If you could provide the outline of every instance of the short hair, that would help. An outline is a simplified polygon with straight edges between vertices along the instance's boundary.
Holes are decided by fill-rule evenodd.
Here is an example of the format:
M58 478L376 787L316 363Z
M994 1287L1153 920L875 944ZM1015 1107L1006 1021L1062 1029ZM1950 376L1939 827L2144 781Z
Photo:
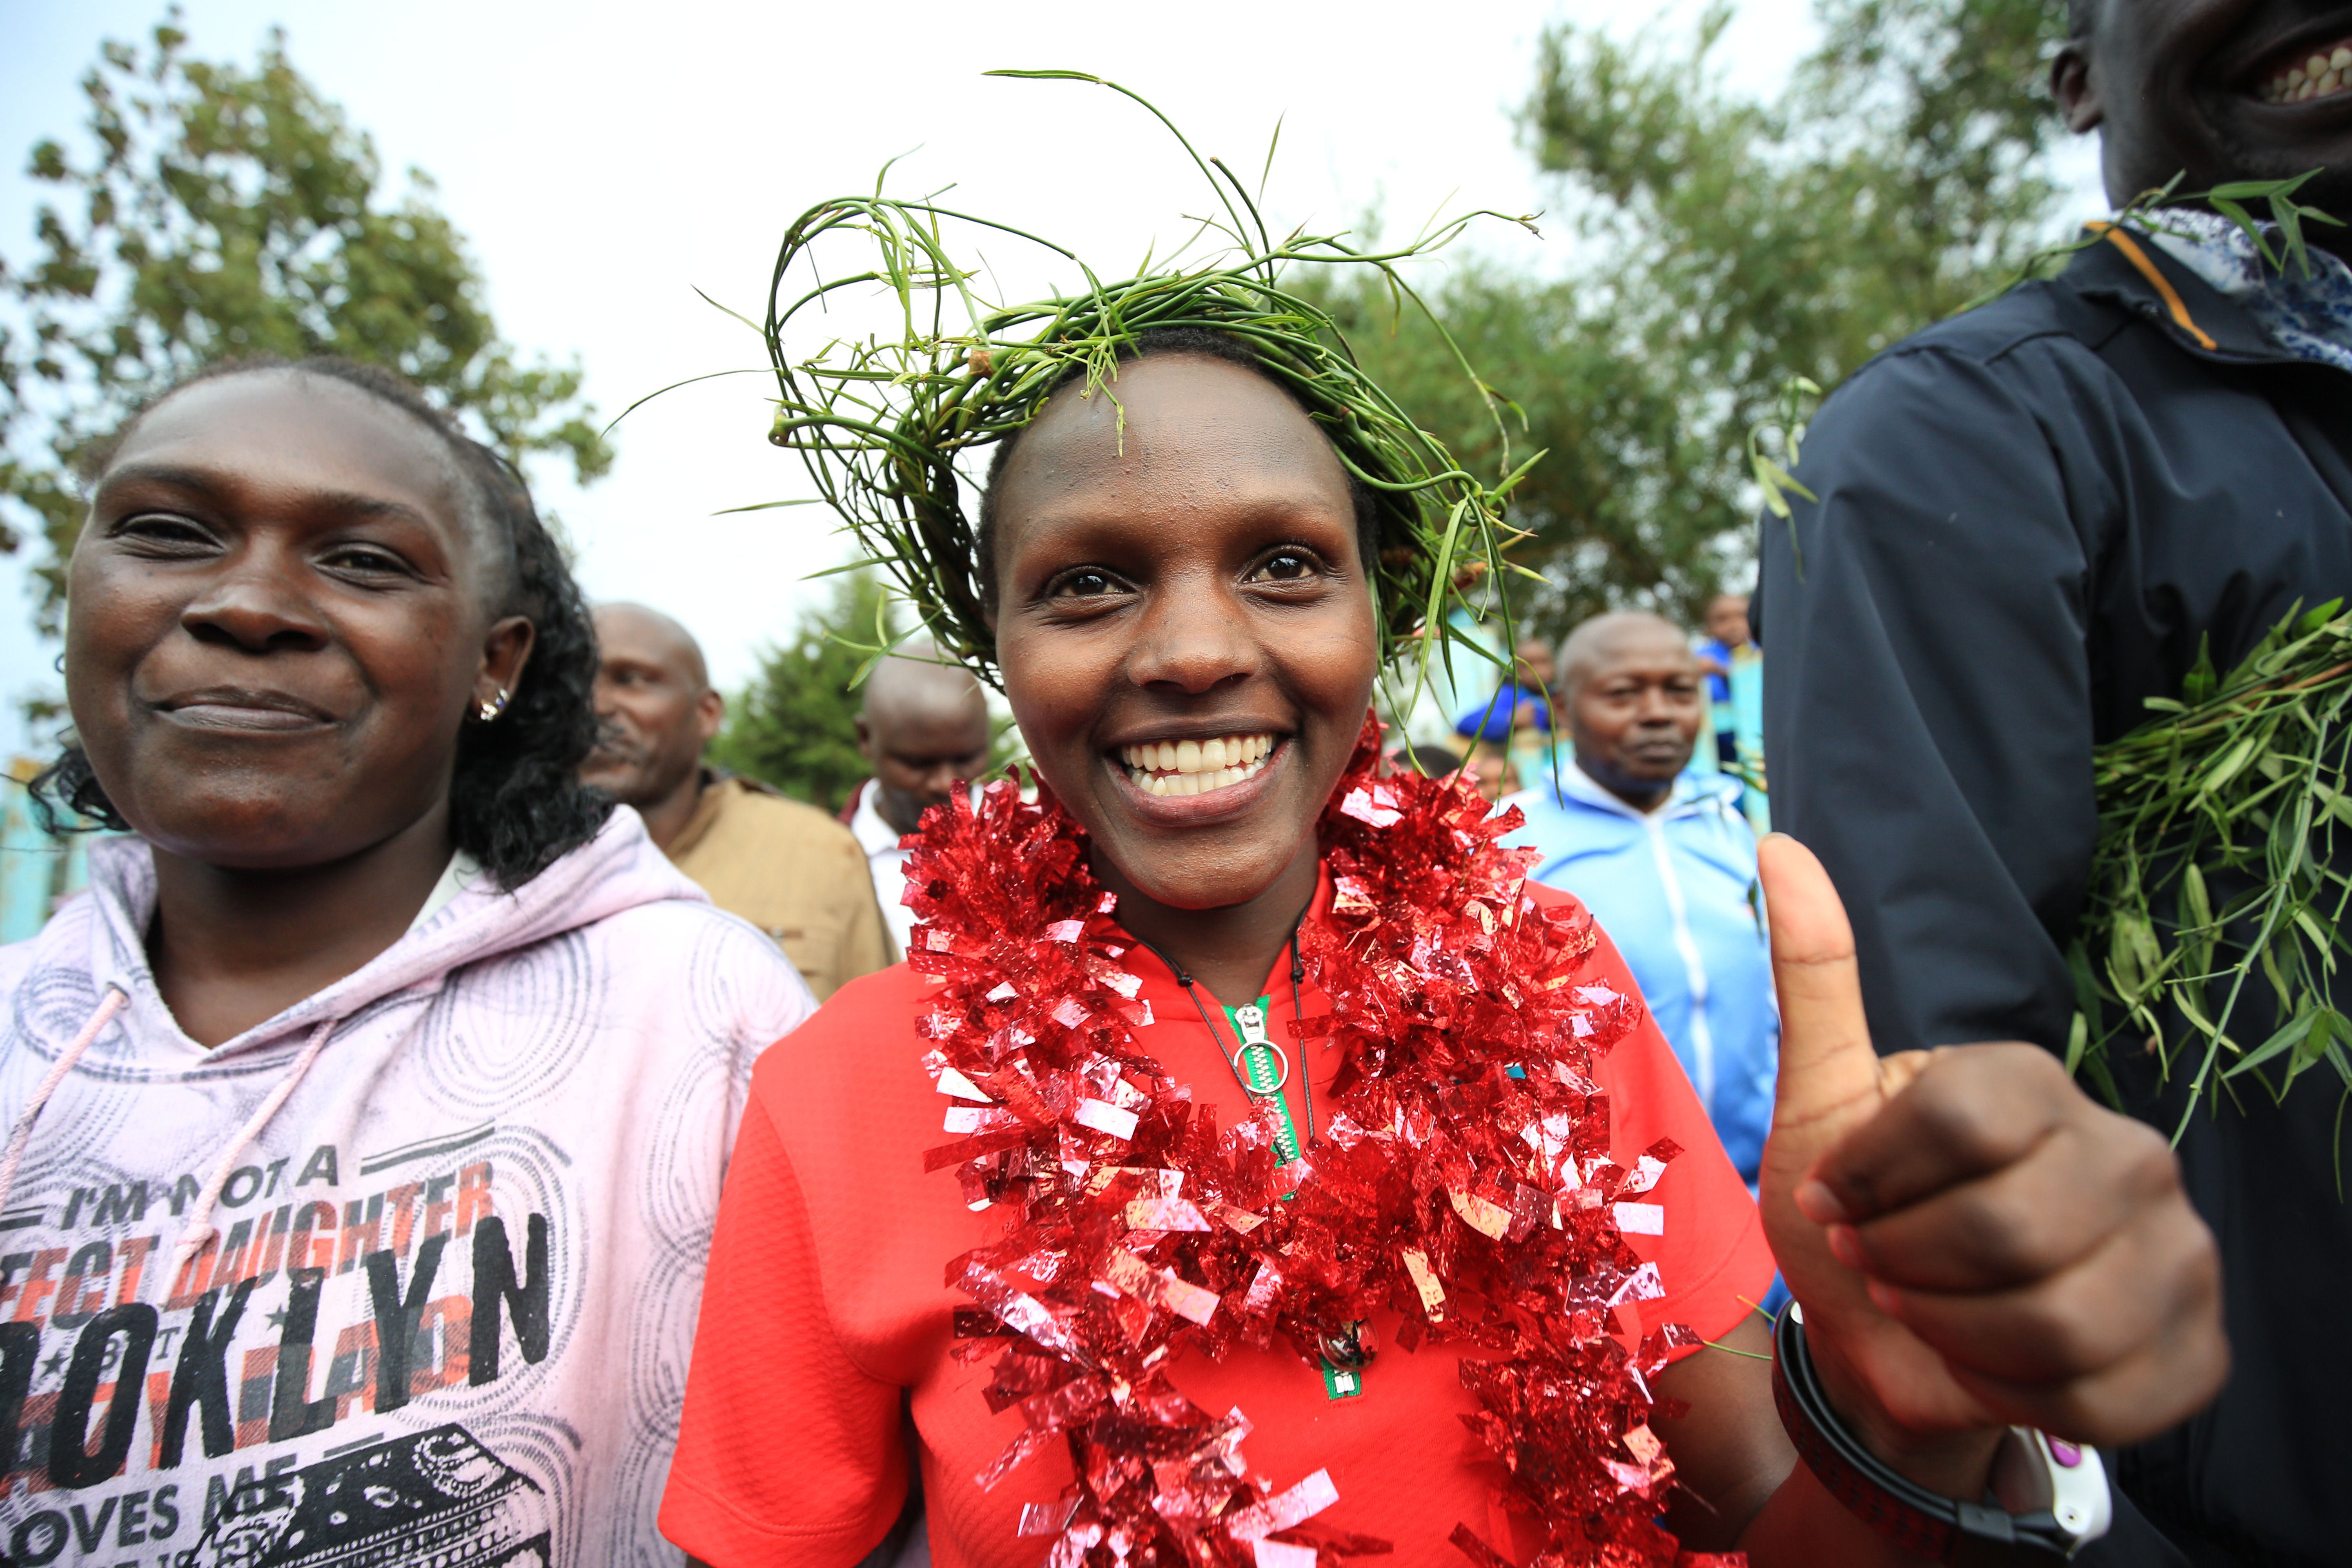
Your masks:
M331 355L292 361L263 355L217 363L178 381L147 402L82 464L85 479L94 479L147 414L189 385L239 375L279 372L320 377L349 385L409 416L435 434L450 458L467 499L501 556L496 614L523 616L534 626L533 649L508 705L496 722L462 725L450 790L452 840L508 890L525 883L565 853L595 837L613 809L611 798L579 783L580 770L599 737L593 694L598 658L590 614L562 552L537 513L520 472L503 457L471 437L410 380L390 370ZM117 832L130 827L104 794L82 746L68 741L61 755L32 783L36 808L48 831L77 826L63 812Z
M1559 674L1559 695L1572 699L1581 689L1598 658L1600 646L1616 634L1644 626L1668 634L1687 653L1691 652L1685 630L1667 617L1647 611L1609 611L1591 616L1572 629L1561 644L1557 659Z
M1465 760L1449 748L1434 744L1419 744L1399 750L1391 759L1397 770L1417 772L1433 778L1442 778L1458 770Z
M1304 414L1309 412L1292 388L1237 336L1212 329L1194 326L1151 328L1118 345L1114 357L1118 363L1177 354L1213 359L1245 369L1278 388ZM996 557L997 500L1002 476L1029 426L1025 425L1003 437L992 453L980 502L975 541L978 584L984 604L993 608L999 595ZM1367 580L1372 580L1378 566L1379 516L1377 500L1369 485L1343 464L1356 527L1359 547ZM1073 361L1036 405L1040 414L1054 395L1088 372L1086 361Z
M919 636L897 646L892 651L877 660L861 686L859 710L861 716L872 719L879 707L908 701L919 707L944 698L957 704L978 700L984 710L985 698L977 678L962 664L943 658L931 637Z

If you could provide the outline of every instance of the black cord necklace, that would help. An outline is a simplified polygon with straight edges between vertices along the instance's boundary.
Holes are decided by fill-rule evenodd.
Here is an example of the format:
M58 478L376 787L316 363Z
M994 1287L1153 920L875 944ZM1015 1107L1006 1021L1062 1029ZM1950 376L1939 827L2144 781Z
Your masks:
M1242 1074L1237 1063L1240 1049L1229 1056L1223 1051L1221 1037L1201 1000L1194 978L1158 945L1146 938L1138 938L1170 969L1192 1002L1245 1098L1259 1097ZM1297 933L1307 913L1304 909L1294 924L1287 943L1291 958L1289 977L1293 998L1293 1021L1302 1016L1301 985L1304 975L1303 957L1298 949ZM1311 1145L1316 1135L1310 1072L1301 1055L1298 1069L1307 1123L1307 1143Z

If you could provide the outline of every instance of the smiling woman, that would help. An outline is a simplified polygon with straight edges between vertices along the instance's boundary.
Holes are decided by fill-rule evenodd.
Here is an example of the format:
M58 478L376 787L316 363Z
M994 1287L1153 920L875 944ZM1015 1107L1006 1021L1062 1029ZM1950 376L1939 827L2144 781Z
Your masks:
M1064 316L1026 342L911 338L898 405L854 423L801 391L819 373L778 353L784 434L836 472L843 510L886 544L919 611L999 677L1037 766L1035 804L1005 783L930 811L907 871L918 927L908 963L851 984L761 1063L721 1215L664 1529L704 1563L847 1568L881 1542L906 1498L909 1417L935 1562L952 1566L1302 1568L1389 1552L1401 1563L1694 1565L1737 1549L1762 1565L1898 1563L1996 1528L2063 1552L2100 1528L2105 1491L2074 1447L2004 1428L2044 1425L2080 1443L2153 1431L2197 1405L2222 1374L2211 1251L2160 1139L2087 1102L2044 1054L2023 1046L1880 1064L1869 1047L1843 912L1815 861L1785 840L1762 854L1787 1021L1760 1218L1606 937L1574 901L1537 888L1468 784L1384 774L1369 701L1385 660L1444 598L1457 535L1500 538L1486 491L1436 450L1374 449L1326 392L1394 408L1301 345L1316 330L1269 279L1183 292L1215 268L1098 283L1090 300L1189 300L1180 331L1088 315L1084 353ZM906 460L982 399L997 447L977 531L962 532L951 468ZM1778 1264L1805 1311L1780 1332L1801 1363L1783 1436L1762 1326L1749 1317ZM921 378L968 364L961 388Z
M486 448L454 435L415 390L383 371L330 360L305 366L300 426L314 441L342 441L352 489L327 489L301 547L317 555L326 580L345 585L343 617L362 637L404 637L415 614L431 620L432 643L370 649L405 675L468 688L437 691L425 711L392 716L389 692L373 690L362 732L401 766L446 777L453 838L496 877L518 882L595 832L608 807L577 785L574 776L595 735L582 668L593 669L593 637L560 556L511 470ZM227 364L198 375L133 423L89 464L99 540L74 563L94 579L84 596L106 591L100 578L133 572L160 582L144 563L217 558L234 542L196 519L236 511L218 486L284 484L286 473L225 475L186 459L207 421L289 402L286 374L261 364ZM188 702L189 692L101 695L105 655L94 647L78 661L94 712L111 703L105 736L137 744L142 772L172 764L146 720L173 712L190 739L208 724L320 731L331 711L294 692L226 692L229 701ZM120 805L106 795L86 752L92 721L80 722L84 738L51 770L43 791L112 827L126 826ZM466 619L483 620L481 668L443 675L432 658ZM187 657L166 645L137 679L142 689L172 683L172 664ZM452 704L470 701L477 714L493 705L503 723L458 724ZM446 542L436 534L436 516L462 518L462 532ZM378 428L340 433L327 411L340 401L343 421ZM353 690L373 687L347 664L337 678ZM317 628L270 627L267 637L300 640ZM148 594L150 615L173 613L171 595ZM208 640L219 641L242 613L233 605ZM520 669L537 651L533 679L517 692ZM404 723L426 734L388 735L387 725ZM272 787L251 778L217 787Z
M596 731L589 697L596 654L580 596L518 479L394 375L339 361L225 366L162 397L100 460L69 573L66 675L77 740L42 787L129 836L92 847L90 886L32 942L0 951L0 1112L14 1127L0 1169L7 1224L52 1275L0 1337L0 1384L52 1402L7 1405L0 1453L46 1452L48 1484L78 1492L77 1515L154 1507L157 1541L185 1526L194 1557L279 1563L299 1547L594 1565L658 1551L653 1509L670 1455L659 1390L682 1376L706 1232L753 1054L810 1012L811 997L772 944L716 911L651 846L638 820L576 782ZM44 1549L60 1515L17 1490L0 1504L12 1555ZM275 1365L266 1398L247 1383L232 1427L223 1367ZM356 1493L369 1500L298 1518L295 1499ZM174 1392L146 1402L150 1356ZM160 1364L173 1335L203 1348ZM326 1352L365 1342L365 1365Z
M1132 348L1114 404L1066 384L995 466L982 537L996 586L995 644L1008 695L1040 771L1101 847L1098 868L1135 935L1153 938L1169 921L1233 929L1240 968L1202 954L1201 976L1218 994L1248 995L1265 970L1267 937L1278 947L1314 890L1313 826L1356 746L1378 658L1359 508L1346 471L1307 415L1268 377L1234 361L1230 339L1204 355L1193 335L1147 334Z

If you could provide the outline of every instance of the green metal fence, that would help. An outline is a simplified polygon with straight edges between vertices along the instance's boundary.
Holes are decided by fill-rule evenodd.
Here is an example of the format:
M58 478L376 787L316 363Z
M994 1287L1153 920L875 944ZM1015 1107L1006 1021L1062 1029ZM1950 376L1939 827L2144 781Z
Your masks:
M0 783L0 944L26 940L37 934L60 900L86 883L88 835L43 833L34 817L26 784L42 764L21 756L12 761Z

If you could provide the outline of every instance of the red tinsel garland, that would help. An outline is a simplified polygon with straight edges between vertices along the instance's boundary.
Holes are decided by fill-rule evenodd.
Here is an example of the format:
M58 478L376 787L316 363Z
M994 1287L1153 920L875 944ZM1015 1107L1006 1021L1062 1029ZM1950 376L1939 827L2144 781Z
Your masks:
M1663 1140L1630 1172L1608 1159L1608 1101L1591 1079L1593 1063L1638 1023L1641 1004L1585 975L1597 939L1586 912L1542 910L1522 887L1533 853L1497 846L1519 816L1494 817L1469 784L1377 773L1379 729L1370 723L1319 827L1335 889L1330 924L1301 928L1306 970L1332 1009L1293 1028L1345 1056L1320 1136L1297 1164L1279 1167L1270 1109L1224 1130L1137 1044L1150 1013L1119 959L1129 942L1087 866L1085 835L1049 795L1031 805L1006 782L931 812L906 868L919 928L909 963L943 982L919 1025L932 1077L975 1107L955 1121L968 1134L926 1154L927 1170L957 1166L968 1204L1010 1211L1003 1238L950 1261L947 1279L977 1304L957 1314L960 1359L1001 1350L986 1395L993 1411L1019 1405L1027 1426L977 1480L985 1489L1057 1438L1068 1442L1077 1479L1056 1503L1024 1510L1022 1534L1055 1537L1049 1567L1300 1565L1392 1551L1392 1543L1298 1528L1337 1498L1323 1470L1283 1487L1252 1471L1241 1453L1248 1418L1196 1408L1166 1378L1174 1356L1289 1342L1313 1366L1326 1334L1386 1306L1402 1313L1401 1345L1461 1341L1487 1354L1461 1363L1475 1412L1462 1417L1501 1464L1505 1504L1545 1532L1536 1568L1662 1568L1740 1561L1684 1553L1657 1523L1675 1470L1653 1431L1652 1380L1690 1331L1669 1326L1630 1354L1610 1328L1614 1307L1663 1292L1618 1233L1612 1205L1650 1186L1676 1147ZM1481 1568L1507 1566L1465 1523L1451 1540Z

